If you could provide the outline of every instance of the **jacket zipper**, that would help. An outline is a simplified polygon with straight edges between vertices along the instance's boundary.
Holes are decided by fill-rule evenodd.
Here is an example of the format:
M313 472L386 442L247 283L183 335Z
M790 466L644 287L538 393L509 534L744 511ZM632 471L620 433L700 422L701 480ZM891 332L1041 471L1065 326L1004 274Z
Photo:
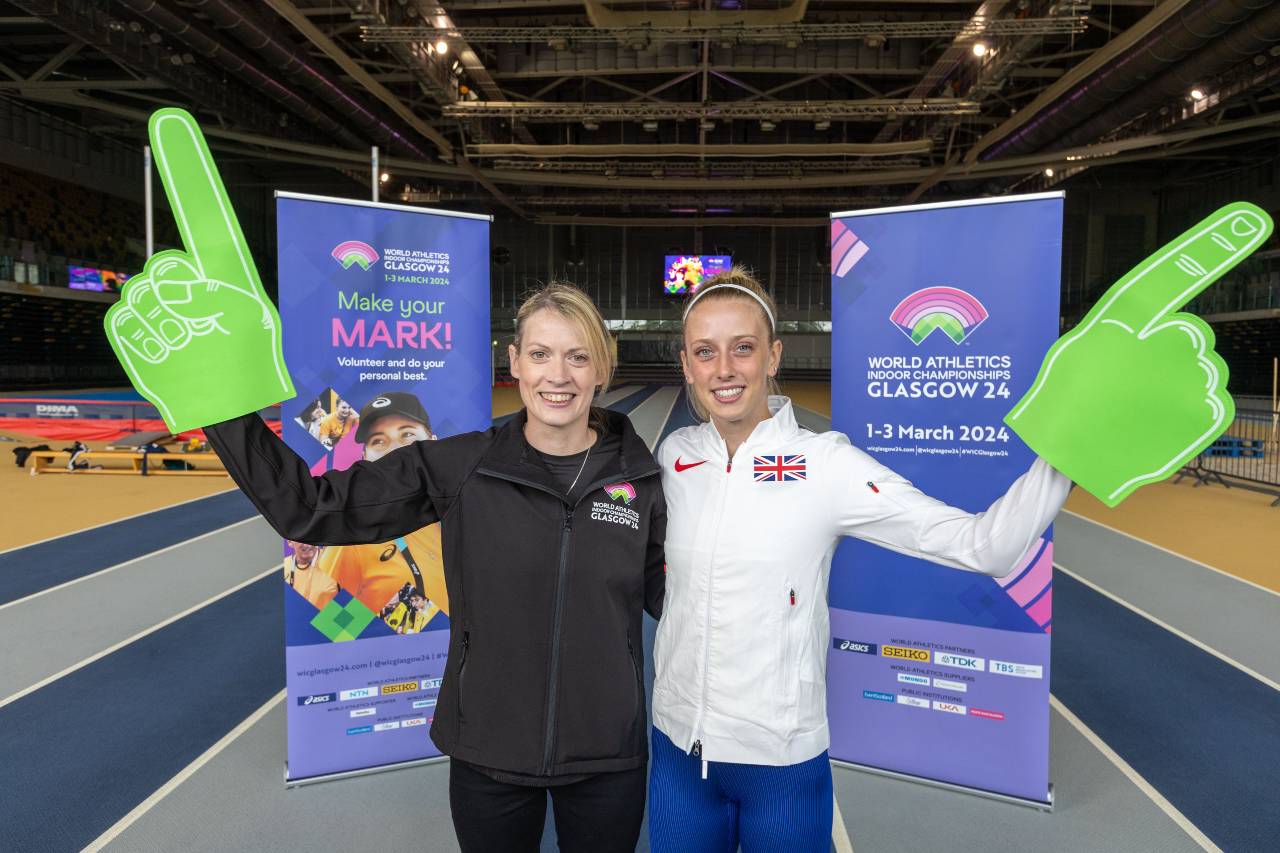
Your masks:
M566 506L560 546L560 554L556 585L556 596L553 614L551 659L548 674L547 702L548 706L544 736L544 752L541 773L549 776L553 756L554 742L554 728L556 720L560 646L559 639L564 599L564 582L567 569L569 542L572 531L573 508Z
M708 568L707 598L706 602L704 628L704 647L701 701L694 729L695 740L694 744L695 754L701 754L702 747L700 737L702 722L705 715L707 704L709 674L710 630L712 608L714 597L713 590L714 584L715 550L713 542ZM731 454L727 460L726 475L721 485L717 515L713 530L720 530L726 501L733 458ZM703 766L703 778L706 778L706 761L704 757Z
M551 658L548 675L547 712L544 734L544 751L540 775L549 776L554 755L561 628L565 581L567 569L573 514L578 504L597 487L614 478L605 478L591 484L581 494L577 503L569 504L567 497L537 482L488 469L477 469L477 473L516 483L550 494L562 502L565 512L560 544L560 551L557 575L551 641ZM636 480L649 477L659 473L661 469L654 467L629 476L625 471L617 476L623 479Z

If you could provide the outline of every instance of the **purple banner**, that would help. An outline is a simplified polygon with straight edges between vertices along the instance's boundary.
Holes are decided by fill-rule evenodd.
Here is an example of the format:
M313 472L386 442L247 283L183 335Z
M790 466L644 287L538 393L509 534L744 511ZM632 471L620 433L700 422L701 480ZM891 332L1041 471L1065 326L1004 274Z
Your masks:
M1035 455L1003 424L1003 416L1029 387L1058 329L1062 197L1061 193L835 214L831 225L833 318L832 427L929 495L970 512L982 512L1030 467ZM1040 802L1048 802L1048 719L1053 545L1047 530L1005 579L951 569L857 540L843 541L834 558L829 593L833 638L828 671L832 758Z
M402 450L407 445L487 428L491 421L491 369L488 217L279 193L277 199L280 302L286 362L300 394L282 407L282 437L317 475ZM286 542L283 574L288 710L288 780L298 780L433 757L440 754L428 737L450 629L448 590L445 586L440 524L432 524L389 541L346 545Z

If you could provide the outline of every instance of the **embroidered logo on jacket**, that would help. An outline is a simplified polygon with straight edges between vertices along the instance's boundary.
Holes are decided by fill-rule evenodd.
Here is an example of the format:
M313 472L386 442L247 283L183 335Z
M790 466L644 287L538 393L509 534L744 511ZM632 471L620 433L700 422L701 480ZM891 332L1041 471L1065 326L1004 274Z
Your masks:
M679 473L699 466L705 464L706 460L701 460L685 463L682 462L680 457L678 457L674 464L674 470Z
M806 459L805 455L767 455L753 457L754 477L755 482L779 482L802 481L807 479L807 470Z
M607 484L603 486L604 491L614 500L621 500L625 505L629 505L636 497L637 493L633 485L628 482L619 482L617 483Z

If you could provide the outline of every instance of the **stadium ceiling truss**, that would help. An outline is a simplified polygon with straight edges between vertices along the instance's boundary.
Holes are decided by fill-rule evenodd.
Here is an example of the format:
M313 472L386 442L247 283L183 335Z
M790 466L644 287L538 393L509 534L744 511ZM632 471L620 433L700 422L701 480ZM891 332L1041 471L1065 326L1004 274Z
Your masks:
M333 193L350 194L368 179L369 146L380 146L389 197L415 203L448 202L552 223L574 215L612 222L621 211L652 220L679 209L685 220L731 213L742 221L811 222L830 209L1053 187L1081 172L1124 162L1124 179L1154 181L1204 168L1208 157L1224 170L1276 153L1280 124L1280 5L1246 0L969 0L118 0L0 0L0 98L19 99L64 121L142 145L146 114L162 103L187 106L205 121L214 149L259 167L263 181L333 182Z
M1087 28L1087 16L1037 18L847 22L761 26L730 25L711 27L637 25L605 28L562 26L465 27L459 28L362 26L362 40L372 43L412 43L460 40L503 44L544 43L559 49L595 42L617 42L639 50L658 43L710 40L722 46L737 44L781 44L793 49L806 42L866 39L883 42L889 39L960 37L975 40L985 37L1081 33Z

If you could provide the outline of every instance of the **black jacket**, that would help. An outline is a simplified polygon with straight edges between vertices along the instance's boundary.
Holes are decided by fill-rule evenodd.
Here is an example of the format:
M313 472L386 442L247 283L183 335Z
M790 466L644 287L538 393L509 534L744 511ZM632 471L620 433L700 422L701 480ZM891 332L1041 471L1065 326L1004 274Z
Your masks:
M440 520L445 578L450 604L450 649L430 737L444 753L483 767L540 776L625 770L642 765L648 759L641 656L641 607L658 618L664 590L663 544L667 519L656 462L625 416L606 411L611 431L622 436L621 467L565 496L523 436L524 414L488 431L410 445L373 461L313 478L305 464L253 414L207 428L206 433L228 471L278 533L288 539L319 545L383 543ZM611 496L602 486L618 485Z

